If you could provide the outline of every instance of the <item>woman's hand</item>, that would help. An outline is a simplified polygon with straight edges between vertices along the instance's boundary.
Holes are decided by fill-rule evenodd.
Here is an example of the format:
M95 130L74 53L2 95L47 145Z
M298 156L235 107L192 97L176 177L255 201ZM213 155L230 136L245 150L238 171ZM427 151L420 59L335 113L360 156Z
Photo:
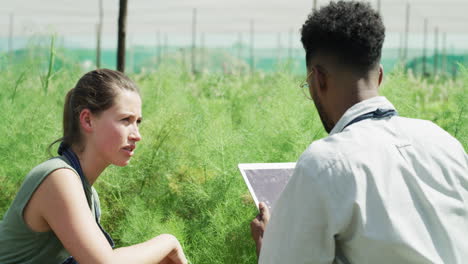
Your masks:
M182 248L178 240L174 237L176 243L176 247L159 263L162 264L187 264L188 262L186 258Z

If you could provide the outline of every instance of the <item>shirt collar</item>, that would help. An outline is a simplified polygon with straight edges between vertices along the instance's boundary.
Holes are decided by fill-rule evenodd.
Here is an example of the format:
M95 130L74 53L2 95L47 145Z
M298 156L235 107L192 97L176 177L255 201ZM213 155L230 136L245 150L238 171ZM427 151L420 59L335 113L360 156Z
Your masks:
M386 109L396 109L391 102L387 100L384 96L376 96L378 97L373 97L360 102L354 105L347 110L339 120L329 134L330 135L341 132L345 126L355 118L360 115L376 110L377 108Z

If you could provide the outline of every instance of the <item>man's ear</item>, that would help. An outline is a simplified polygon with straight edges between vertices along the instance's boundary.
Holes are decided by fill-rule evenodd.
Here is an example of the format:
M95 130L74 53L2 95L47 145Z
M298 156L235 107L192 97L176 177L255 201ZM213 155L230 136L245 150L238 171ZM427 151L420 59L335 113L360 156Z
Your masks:
M379 69L378 85L378 87L380 86L383 80L384 70L382 64L380 64Z
M80 111L79 120L80 126L83 130L83 132L92 132L93 128L92 124L92 120L93 116L90 110L86 108Z
M315 69L314 75L316 82L315 84L319 91L322 92L326 92L327 89L328 91L328 82L327 77L328 77L324 69L319 66L316 66Z

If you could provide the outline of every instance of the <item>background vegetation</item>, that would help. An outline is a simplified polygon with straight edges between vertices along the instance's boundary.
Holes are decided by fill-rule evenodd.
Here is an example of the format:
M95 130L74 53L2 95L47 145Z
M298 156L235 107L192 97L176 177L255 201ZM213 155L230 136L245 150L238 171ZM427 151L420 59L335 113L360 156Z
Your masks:
M314 140L326 136L312 102L304 97L298 87L305 76L298 76L285 69L274 73L248 75L212 73L194 76L175 64L163 65L156 71L130 75L142 89L144 121L141 126L142 140L138 145L135 156L128 167L109 167L94 185L100 194L103 211L103 224L116 240L118 247L140 242L162 233L173 233L181 241L191 263L256 263L254 244L251 240L249 223L256 214L256 209L237 168L237 163L295 161L306 147ZM64 96L84 72L78 65L64 59L60 66L48 67L50 56L32 52L18 61L6 56L0 58L0 71L0 115L2 122L0 131L0 217L6 211L23 179L30 169L50 156L46 151L48 144L60 137L62 112ZM381 92L391 100L403 116L432 120L457 138L468 149L468 120L466 107L468 100L468 71L461 66L457 81L442 76L431 79L422 79L397 70L386 76Z

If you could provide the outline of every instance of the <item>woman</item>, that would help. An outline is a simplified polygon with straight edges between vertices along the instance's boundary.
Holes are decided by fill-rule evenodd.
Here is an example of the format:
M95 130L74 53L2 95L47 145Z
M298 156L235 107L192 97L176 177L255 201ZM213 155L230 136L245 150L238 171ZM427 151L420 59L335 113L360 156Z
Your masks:
M187 263L181 246L175 236L164 234L143 243L127 247L114 249L112 240L99 224L100 209L97 194L91 186L108 165L126 166L134 153L137 142L141 140L138 126L142 119L141 108L141 100L138 88L130 79L120 72L104 69L100 69L85 74L67 94L64 107L63 126L64 136L52 144L61 141L59 155L37 166L29 173L0 225L0 263L82 263Z

